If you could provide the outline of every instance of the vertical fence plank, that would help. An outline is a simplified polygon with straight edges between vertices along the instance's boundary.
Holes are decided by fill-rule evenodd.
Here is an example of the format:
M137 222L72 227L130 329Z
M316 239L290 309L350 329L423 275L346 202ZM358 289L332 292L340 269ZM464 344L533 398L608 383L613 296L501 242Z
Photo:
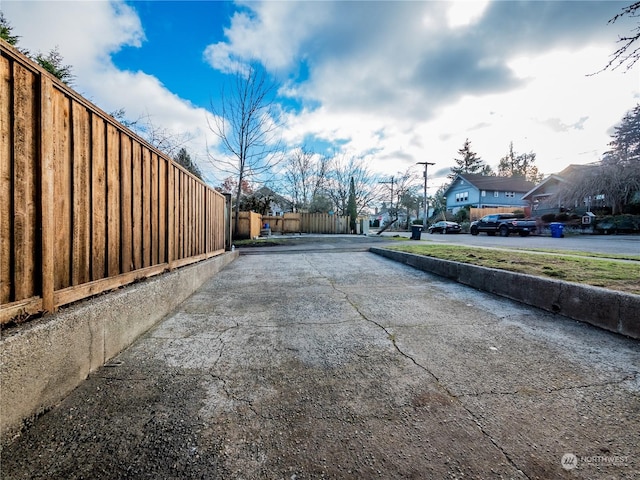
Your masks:
M158 175L159 161L158 156L154 153L150 152L150 181L151 185L150 204L150 260L150 265L155 265L159 263L158 249L159 247L159 203L159 180Z
M107 215L106 207L107 203L106 166L106 128L105 121L96 115L92 115L91 142L92 149L91 156L91 246L91 280L96 280L104 278L106 274L107 249L106 245L107 233Z
M38 155L37 149L38 115L36 101L35 74L16 64L14 71L14 102L13 159L14 163L13 178L14 183L13 202L14 278L14 292L16 301L34 296L35 274L40 272L40 264L36 265L36 256L37 193L39 188L37 183Z
M167 249L166 247L167 254L167 258L166 260L171 270L172 266L172 263L175 258L174 254L175 244L175 212L174 208L175 202L175 184L174 167L169 162L165 162L167 173Z
M177 225L178 231L178 249L176 257L178 259L184 258L184 240L186 232L185 229L185 220L186 206L184 190L185 188L184 177L180 169L176 167L175 169L177 177L177 194L178 212L179 212Z
M1 76L0 99L0 198L4 199L0 203L0 304L9 303L12 299L11 252L13 248L12 213L12 148L13 144L11 124L12 104L12 96L11 80L12 66L8 59L0 56L0 72Z
M20 300L31 297L34 293L34 280L36 252L36 209L37 199L36 194L38 189L36 185L37 157L36 147L37 143L37 133L39 126L35 92L35 77L33 73L16 64L14 68L14 115L13 150L14 170L13 174L14 188L13 194L14 238L14 285L15 299Z
M161 263L167 262L167 243L170 230L168 227L169 220L167 219L168 215L167 208L167 201L169 193L169 181L167 165L168 162L165 159L158 157L158 177L159 182L158 189L158 195L159 199L158 206L158 262Z
M73 174L72 189L73 207L72 230L72 262L71 269L72 273L71 284L76 285L88 282L90 278L90 165L90 123L89 113L85 107L74 101L72 105L72 156Z
M40 95L41 110L40 115L40 148L41 170L41 200L42 234L41 240L42 256L42 307L44 311L51 312L55 310L54 296L55 286L55 230L56 232L54 205L55 170L54 157L54 140L52 84L51 80L45 76L41 76Z
M147 267L151 265L151 243L152 239L151 232L151 200L152 194L151 171L151 164L150 151L145 147L142 151L142 239L142 266Z
M142 233L143 229L142 218L142 179L143 173L142 168L141 147L139 143L134 141L132 146L133 184L133 198L132 202L133 220L133 270L142 268Z
M53 151L55 175L54 186L55 250L55 289L58 290L70 286L71 248L71 200L72 196L71 189L72 175L71 171L70 100L62 91L55 88L52 90L53 102Z
M121 257L121 230L120 226L121 222L121 205L120 136L118 131L113 125L107 124L106 131L106 164L107 186L107 274L110 278L120 273Z
M133 270L133 255L132 248L133 228L132 199L132 155L131 138L122 132L120 135L120 164L121 174L120 178L121 188L121 203L120 207L121 215L121 272L125 273Z

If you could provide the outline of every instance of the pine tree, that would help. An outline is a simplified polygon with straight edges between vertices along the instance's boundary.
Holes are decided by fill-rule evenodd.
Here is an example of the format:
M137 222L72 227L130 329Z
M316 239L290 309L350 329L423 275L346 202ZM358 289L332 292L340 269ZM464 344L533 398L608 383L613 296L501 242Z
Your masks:
M13 28L0 10L0 38L4 40L8 43L13 46L17 46L19 36L12 35Z
M352 176L350 180L350 185L348 203L347 212L350 217L350 229L351 233L356 233L356 222L357 212L356 199L354 178Z
M459 174L484 174L488 167L490 169L478 155L471 150L471 144L468 138L467 138L464 143L462 148L458 150L459 158L455 158L456 166L451 168L451 173L448 177L452 179Z
M176 162L185 168L190 172L200 179L202 179L202 175L200 170L198 166L192 161L190 156L185 148L181 148L180 150L174 159Z
M615 127L610 144L611 150L605 153L605 162L612 163L638 163L640 160L640 105L636 105L633 109L626 113L620 124Z

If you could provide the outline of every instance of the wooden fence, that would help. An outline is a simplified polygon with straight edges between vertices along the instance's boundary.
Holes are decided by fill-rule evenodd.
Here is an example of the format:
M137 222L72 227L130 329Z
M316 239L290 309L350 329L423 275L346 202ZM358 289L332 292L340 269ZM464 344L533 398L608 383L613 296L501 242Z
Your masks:
M252 212L240 212L238 230L233 236L237 238L253 238L258 236L263 226L267 223L272 233L288 234L293 233L340 234L346 234L351 233L349 229L349 216L342 216L317 213L286 213L282 216L265 216Z
M470 220L474 221L478 220L486 215L504 213L512 213L515 211L519 210L524 212L525 216L530 216L531 211L530 207L515 206L511 207L496 207L470 208Z
M0 40L0 323L41 311L55 311L57 307L110 289L221 253L225 250L225 211L228 207L225 197L207 186L174 162L4 42Z

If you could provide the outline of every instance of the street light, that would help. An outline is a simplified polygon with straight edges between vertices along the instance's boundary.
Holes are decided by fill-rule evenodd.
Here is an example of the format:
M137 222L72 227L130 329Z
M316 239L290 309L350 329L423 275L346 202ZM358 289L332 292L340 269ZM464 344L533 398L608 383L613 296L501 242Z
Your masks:
M426 230L427 226L427 216L428 212L427 195L427 169L429 165L435 165L435 163L427 162L417 162L417 164L424 165L425 168L423 173L424 177L424 198L423 205L424 209L423 218L423 230Z

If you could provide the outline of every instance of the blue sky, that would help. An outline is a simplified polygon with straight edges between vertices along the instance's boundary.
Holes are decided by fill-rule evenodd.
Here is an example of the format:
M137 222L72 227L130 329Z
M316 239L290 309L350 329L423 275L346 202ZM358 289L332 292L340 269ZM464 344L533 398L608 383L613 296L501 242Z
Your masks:
M146 115L163 128L189 133L192 140L187 146L213 185L221 181L210 158L221 154L207 124L211 100L216 100L222 84L234 66L256 61L279 82L284 126L282 133L288 149L304 145L320 153L364 158L374 171L390 175L426 160L436 162L431 182L434 189L446 181L446 175L466 137L483 160L495 166L513 141L517 153L536 152L539 169L547 175L562 170L567 164L596 162L606 150L613 126L638 102L640 87L639 67L625 74L623 69L587 76L603 67L616 47L615 40L636 25L627 19L610 26L606 22L630 2L563 1L543 2L482 1L372 2L351 1L185 2L157 1L62 1L0 0L0 6L24 47L45 52L57 44L66 61L74 66L76 90L108 112L124 108L131 119Z

